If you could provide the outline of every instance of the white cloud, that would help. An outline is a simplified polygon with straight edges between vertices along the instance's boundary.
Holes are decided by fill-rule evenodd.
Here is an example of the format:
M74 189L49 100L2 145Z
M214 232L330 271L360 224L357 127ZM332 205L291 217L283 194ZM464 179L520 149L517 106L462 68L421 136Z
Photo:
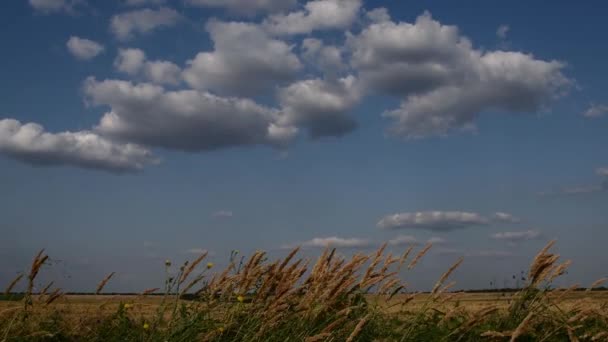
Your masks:
M501 25L497 28L496 34L499 38L504 39L506 38L508 33L510 29L510 26L508 25L503 25L505 24Z
M72 35L67 42L66 45L70 53L79 59L84 60L88 60L93 58L102 53L105 49L103 45L91 40L77 37Z
M519 231L501 232L493 234L492 237L493 239L507 241L512 243L524 241L537 239L542 236L541 232L536 230L528 230L526 231Z
M65 13L72 14L76 13L75 7L79 5L86 4L86 0L28 0L30 6L36 11L40 13L47 14L63 12Z
M216 218L230 218L234 216L234 214L232 211L226 210L222 210L215 212L212 216Z
M509 223L520 223L521 221L520 219L516 217L511 214L502 212L496 212L493 216L493 220L498 222Z
M145 8L147 9L136 10L119 14L112 16L110 24L110 29L117 39L124 41L133 38L136 33L143 34L150 32L161 27L170 27L175 25L181 20L182 16L176 11L170 8L162 7L156 10Z
M119 53L114 62L114 67L119 71L132 76L142 74L147 80L157 84L165 84L176 85L180 83L181 79L181 69L174 63L167 61L147 61L145 53L139 49L128 48L130 49L119 49Z
M256 94L273 87L278 83L292 80L302 67L301 63L288 44L276 39L272 39L255 24L240 22L224 22L213 20L206 25L214 44L214 52L199 52L194 59L187 62L188 66L184 71L183 76L186 82L192 87L198 89L208 89L222 93L235 94Z
M417 18L415 23L385 21L372 23L359 34L349 36L347 43L352 52L352 66L359 71L359 77L369 91L390 94L402 98L401 107L385 112L384 116L394 119L390 130L392 134L408 138L418 138L434 135L444 135L454 130L474 128L476 118L480 112L491 110L514 112L532 112L540 110L551 100L564 92L572 82L561 73L565 64L555 61L545 61L520 52L475 50L468 39L460 34L456 26L443 25L426 13Z
M341 248L366 248L371 246L372 244L369 240L365 239L353 238L342 238L333 236L335 237L315 238L308 241L303 242L299 244L303 247L320 248L332 247ZM285 245L281 247L284 249L291 249L298 245Z
M447 240L444 238L440 237L432 237L427 240L427 243L431 243L435 245L447 244Z
M590 106L582 115L587 118L598 118L603 116L607 114L608 112L608 105L600 104L591 104Z
M167 1L165 0L125 0L125 5L130 6L136 6L155 5L159 5L163 4Z
M259 12L265 12L270 13L282 11L293 7L297 2L297 0L185 0L186 4L194 6L224 8L234 13L246 15L252 15Z
M114 62L114 66L118 71L123 72L130 75L134 75L138 73L142 68L146 59L145 53L141 49L132 49L134 48L124 49L120 48L118 52L118 55Z
M301 43L303 52L302 55L304 59L314 67L323 72L323 74L332 79L336 77L336 75L346 68L346 65L343 63L342 52L338 47L330 45L325 45L321 40L314 38L306 38Z
M408 235L400 235L388 241L388 244L394 246L412 245L412 246L416 245L420 245L420 243L414 236Z
M389 13L387 9L383 7L380 7L366 12L366 16L370 21L374 23L378 23L387 22L391 20L390 14Z
M345 29L351 26L358 16L361 5L361 0L316 0L309 1L304 5L304 9L285 14L278 14L272 15L265 19L262 25L270 32L274 34L281 35L308 34L316 30L339 29Z
M489 224L489 220L476 213L455 211L429 211L425 212L401 213L386 216L377 223L377 226L382 229L417 229L435 231L449 231L467 228L473 226L480 226Z
M127 141L136 142L145 145L195 152L238 146L259 145L280 146L288 143L284 138L292 138L276 134L276 127L284 127L278 123L281 115L278 111L259 105L249 99L221 97L205 92L194 90L185 90L167 91L161 86L148 83L135 84L129 81L113 80L98 81L91 77L84 82L84 92L91 104L107 106L111 109L104 114L95 130L105 135Z
M42 126L34 123L23 124L15 119L1 119L0 124L0 153L17 160L39 166L68 165L93 169L99 169L114 172L128 172L140 170L146 165L157 163L157 159L153 157L150 151L140 146L130 143L117 143L90 131L52 133L46 132Z
M284 115L282 122L284 126L301 126L309 129L310 136L315 138L325 136L338 136L346 134L356 128L356 122L349 112L359 102L361 95L356 80L352 75L335 81L329 81L317 79L298 81L279 91L279 99Z
M608 177L608 167L605 167L601 168L597 168L596 170L596 174L599 176L604 177Z
M159 84L165 84L176 85L180 83L181 77L181 69L175 64L171 62L167 61L150 61L145 63L144 70L144 74L147 79L154 83Z

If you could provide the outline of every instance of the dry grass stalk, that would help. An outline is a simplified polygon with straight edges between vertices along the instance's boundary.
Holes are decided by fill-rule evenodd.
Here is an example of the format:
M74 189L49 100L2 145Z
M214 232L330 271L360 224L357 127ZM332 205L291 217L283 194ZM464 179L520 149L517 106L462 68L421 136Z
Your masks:
M526 317L524 319L513 332L509 341L514 342L518 339L517 338L524 334L527 330L529 326L534 315L534 311L530 311Z
M399 261L398 271L400 271L402 267L402 266L407 259L409 255L413 249L415 247L411 246L410 246L402 255Z
M49 289L53 286L54 282L52 281L50 282L45 286L41 292L41 296L42 296L46 295Z
M331 333L319 333L319 334L309 337L308 336L305 340L305 342L317 342L322 341L326 339L331 336Z
M21 273L11 281L11 282L5 290L4 293L5 296L8 296L16 285L22 279L24 275Z
M604 277L605 278L601 278L592 283L590 286L586 291L588 291L588 292L604 283L604 282L608 281L608 278Z
M369 315L367 315L359 321L355 328L349 336L346 341L347 342L352 342L361 332L364 326L369 318Z
M575 333L574 328L569 326L567 326L567 332L570 342L579 342L579 340Z
M27 295L30 296L32 295L34 284L34 280L38 274L42 266L48 259L48 255L44 255L44 249L43 249L39 251L39 252L33 260L29 275L28 276L28 282Z
M343 314L338 314L339 318L338 318L328 325L328 326L323 329L321 333L330 333L336 328L342 324L347 320L347 316Z
M209 252L205 251L186 268L179 282L182 283L186 280L191 273L196 267L201 262L205 259Z
M549 278L550 283L551 282L565 273L569 267L572 263L572 261L571 260L567 260L561 264L554 269L553 272Z
M605 341L608 336L608 331L603 331L598 333L593 336L592 335L591 341L597 341L603 338L604 338Z
M112 272L106 276L98 285L95 294L98 295L99 295L103 289L112 277L114 276L115 272Z
M142 296L146 296L155 292L159 290L159 288L152 288L144 290L141 294Z
M452 265L440 278L435 285L431 293L434 294L439 290L441 286L450 275L461 265L465 258L461 257L460 257L457 262Z
M532 287L542 281L541 276L553 266L553 264L558 258L554 255L546 252L556 243L556 240L551 240L534 258L529 269L528 278Z
M45 303L45 305L49 305L56 300L62 296L64 294L60 291L62 290L58 288L51 293L50 293L48 298Z
M490 337L501 338L510 337L512 333L508 332L489 331L487 331L483 333L479 336L486 337Z
M428 243L415 257L412 261L408 266L408 270L409 268L410 270L415 267L415 266L424 255L429 251L433 244L432 243Z

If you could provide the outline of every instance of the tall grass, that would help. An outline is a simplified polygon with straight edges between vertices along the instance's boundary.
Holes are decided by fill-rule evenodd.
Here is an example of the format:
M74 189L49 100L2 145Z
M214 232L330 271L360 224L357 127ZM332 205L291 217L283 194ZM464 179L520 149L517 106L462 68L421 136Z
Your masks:
M281 260L269 261L264 252L259 251L240 261L233 255L229 266L220 272L212 273L213 263L202 267L206 254L182 265L176 276L167 276L161 300L151 301L145 298L162 289L150 289L125 302L107 301L95 307L78 305L50 285L34 294L34 281L48 258L42 250L35 258L28 275L19 277L8 286L5 296L9 296L15 285L22 280L28 281L20 305L0 306L0 341L322 341L608 341L608 312L606 304L591 303L584 296L566 307L562 302L575 288L554 290L550 286L551 282L565 272L570 262L558 263L559 256L550 252L554 242L550 242L532 261L526 286L514 295L508 307L493 305L473 309L460 304L460 293L449 293L452 283L446 283L453 271L462 263L462 258L446 271L428 294L405 294L406 284L399 278L401 267L406 263L412 248L399 257L385 252L386 244L370 255L357 254L348 259L338 256L334 249L326 249L313 263L297 257L298 247ZM408 264L408 268L413 268L432 246L428 245L421 249ZM100 282L96 292L100 294L114 273ZM167 275L173 265L167 261Z

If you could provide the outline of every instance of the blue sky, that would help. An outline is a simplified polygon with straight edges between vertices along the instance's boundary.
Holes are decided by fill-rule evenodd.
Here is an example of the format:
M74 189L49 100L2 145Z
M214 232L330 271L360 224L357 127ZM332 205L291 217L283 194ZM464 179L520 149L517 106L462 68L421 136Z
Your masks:
M314 256L328 243L345 254L371 250L387 240L395 252L434 239L433 252L407 280L415 286L425 287L462 254L466 262L455 278L462 287L485 287L527 267L530 257L551 238L558 238L557 251L575 263L563 282L590 282L605 275L608 210L608 161L606 157L608 112L605 77L608 73L608 47L603 43L608 27L605 2L517 2L504 5L477 2L318 0L312 1L118 0L112 1L26 0L3 3L0 34L5 47L0 57L0 185L0 284L24 269L37 250L44 247L57 262L46 274L69 289L88 290L108 271L119 272L112 289L137 291L161 279L163 261L191 258L197 250L209 250L220 266L234 248L246 253L262 248L275 257L285 254L285 246L304 245L304 255Z

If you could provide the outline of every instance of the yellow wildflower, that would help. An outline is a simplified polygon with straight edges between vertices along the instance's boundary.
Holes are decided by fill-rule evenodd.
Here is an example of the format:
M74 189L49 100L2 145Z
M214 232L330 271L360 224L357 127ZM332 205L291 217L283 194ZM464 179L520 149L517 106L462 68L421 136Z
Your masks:
M207 265L207 269L211 269L214 265L212 262L208 262Z
M124 303L124 308L127 309L129 309L133 307L133 304L127 303L125 305Z
M148 323L144 323L143 328L143 329L148 330L149 328L149 324Z
M218 330L221 334L222 333L224 332L224 327L219 327Z
M242 295L238 295L240 296L237 296L237 300L242 303L244 302L244 297Z

